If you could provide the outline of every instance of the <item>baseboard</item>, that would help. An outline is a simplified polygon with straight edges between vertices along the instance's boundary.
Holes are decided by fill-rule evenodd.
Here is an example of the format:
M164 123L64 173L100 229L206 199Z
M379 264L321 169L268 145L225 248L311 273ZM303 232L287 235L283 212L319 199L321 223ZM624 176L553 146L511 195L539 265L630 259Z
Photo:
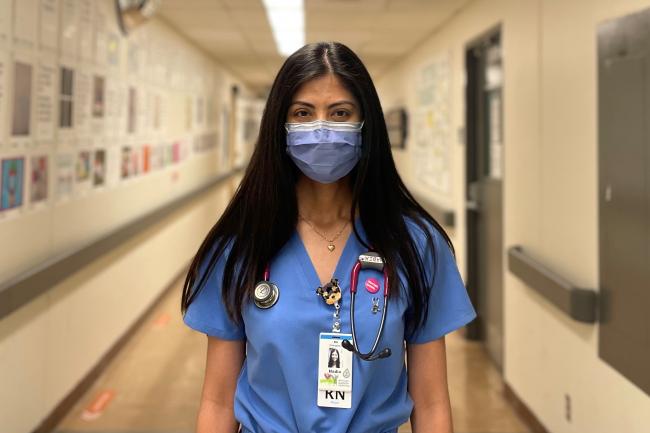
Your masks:
M152 312L166 294L176 286L181 278L186 274L189 264L182 268L174 277L161 293L151 302L149 306L112 346L106 353L55 408L46 417L41 423L32 433L51 433L56 427L71 410L77 402L90 388L128 341L143 324L148 315Z
M508 384L504 382L503 394L507 401L511 404L515 411L529 428L535 433L550 433L534 414L516 394Z

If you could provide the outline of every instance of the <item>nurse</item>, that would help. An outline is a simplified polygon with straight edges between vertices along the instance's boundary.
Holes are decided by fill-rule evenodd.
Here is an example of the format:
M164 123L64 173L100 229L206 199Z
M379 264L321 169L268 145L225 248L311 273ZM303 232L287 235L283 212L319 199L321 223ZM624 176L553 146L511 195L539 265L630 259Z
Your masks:
M444 230L413 198L396 172L378 94L364 65L348 47L339 43L315 43L304 46L286 60L273 83L262 119L257 144L240 185L225 211L206 236L190 266L183 289L182 308L186 325L207 335L207 359L196 432L234 432L285 433L332 432L373 433L394 432L410 418L414 432L453 432L446 371L445 335L477 317L456 266L452 243ZM385 321L374 360L364 359L351 351L351 285L357 280L354 310L356 343L360 352L369 352L374 343L386 308ZM361 267L356 279L351 274L360 257L371 250L385 267ZM385 278L391 288L384 299Z

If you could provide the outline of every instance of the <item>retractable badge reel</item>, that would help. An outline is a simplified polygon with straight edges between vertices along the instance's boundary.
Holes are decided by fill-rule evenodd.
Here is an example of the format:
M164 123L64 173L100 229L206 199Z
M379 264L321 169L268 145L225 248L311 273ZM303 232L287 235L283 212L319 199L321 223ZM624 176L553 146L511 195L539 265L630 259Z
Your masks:
M270 275L270 267L267 265L264 272L263 280L257 283L254 292L254 302L256 306L262 309L267 309L276 304L279 298L279 289L273 282L269 281Z

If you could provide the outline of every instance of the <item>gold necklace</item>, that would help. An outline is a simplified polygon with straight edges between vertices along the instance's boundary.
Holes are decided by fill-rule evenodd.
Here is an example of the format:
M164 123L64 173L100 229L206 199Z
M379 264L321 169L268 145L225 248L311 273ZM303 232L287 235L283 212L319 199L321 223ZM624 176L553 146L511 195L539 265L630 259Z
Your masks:
M329 239L322 233L308 220L299 213L299 218L305 221L312 229L316 233L328 243L327 249L328 247L329 252L333 252L335 250L335 246L333 242L341 235L343 231L348 225L349 221L347 221L335 236L331 239Z

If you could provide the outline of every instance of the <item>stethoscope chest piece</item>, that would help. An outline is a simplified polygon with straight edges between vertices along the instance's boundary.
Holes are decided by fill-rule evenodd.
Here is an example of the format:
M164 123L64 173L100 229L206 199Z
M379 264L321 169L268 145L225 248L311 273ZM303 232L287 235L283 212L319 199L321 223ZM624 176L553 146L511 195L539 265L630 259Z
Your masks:
M275 305L279 298L279 291L278 287L274 284L268 281L264 280L259 282L256 286L254 292L254 302L256 306L263 309L267 309Z

